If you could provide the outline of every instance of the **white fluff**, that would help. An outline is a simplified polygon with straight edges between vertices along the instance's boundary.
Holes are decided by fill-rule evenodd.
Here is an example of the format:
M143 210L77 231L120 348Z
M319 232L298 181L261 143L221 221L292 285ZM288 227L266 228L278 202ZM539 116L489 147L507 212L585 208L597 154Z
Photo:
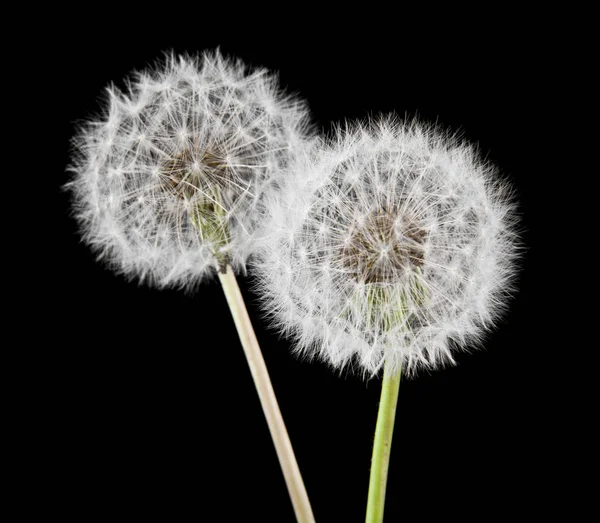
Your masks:
M309 358L319 357L338 369L355 366L367 375L376 374L387 360L393 371L401 367L409 375L421 368L434 368L453 361L452 351L476 343L499 316L511 291L518 252L517 219L509 186L500 180L494 167L479 159L474 148L435 127L412 122L401 122L391 117L338 130L334 139L319 143L295 160L293 174L284 185L271 189L263 207L265 215L262 250L255 267L264 308L277 326L295 339L297 352Z
M307 110L303 104L278 90L275 77L264 70L248 71L241 62L233 62L215 51L195 57L169 55L153 69L134 74L128 81L125 93L114 87L108 88L107 105L102 116L85 124L74 141L76 152L71 168L75 176L67 187L72 191L74 209L85 241L118 272L160 286L192 287L209 274L224 260L235 268L243 269L254 249L257 218L256 207L264 190L273 180L273 173L283 171L307 127ZM214 210L217 217L208 216Z

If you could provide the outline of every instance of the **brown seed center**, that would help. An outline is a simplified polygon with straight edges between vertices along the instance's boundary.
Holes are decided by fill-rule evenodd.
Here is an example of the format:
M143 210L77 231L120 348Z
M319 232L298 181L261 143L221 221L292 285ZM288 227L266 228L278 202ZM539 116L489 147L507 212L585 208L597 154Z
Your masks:
M162 169L162 177L165 189L171 194L181 199L191 200L198 195L201 199L204 195L218 192L227 185L227 163L223 155L217 149L201 147L197 143L189 144L165 163Z
M426 231L420 226L415 218L396 209L379 208L367 216L363 223L353 229L342 251L342 261L345 269L359 281L365 283L391 283L399 280L407 271L422 266L424 262L424 244L426 237Z

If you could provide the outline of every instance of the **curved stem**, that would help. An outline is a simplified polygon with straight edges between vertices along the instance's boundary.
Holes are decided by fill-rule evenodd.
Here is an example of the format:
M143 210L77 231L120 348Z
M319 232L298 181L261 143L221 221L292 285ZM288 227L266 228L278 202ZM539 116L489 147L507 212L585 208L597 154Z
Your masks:
M400 370L393 374L386 363L384 370L380 403L378 413L372 457L366 519L366 523L379 523L383 522L386 489L390 455L400 381Z
M273 389L263 357L255 334L253 329L235 276L230 266L226 264L225 271L219 270L218 274L238 332L271 434L298 522L303 523L314 523L314 518L307 494L293 450Z

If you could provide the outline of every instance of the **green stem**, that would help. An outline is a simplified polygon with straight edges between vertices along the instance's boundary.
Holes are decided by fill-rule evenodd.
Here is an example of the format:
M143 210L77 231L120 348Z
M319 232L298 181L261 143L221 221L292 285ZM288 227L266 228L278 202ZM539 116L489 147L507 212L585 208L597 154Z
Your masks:
M383 522L384 507L390 455L400 381L400 370L392 374L390 367L386 364L384 370L380 403L378 413L372 457L366 519L366 523L379 523Z
M292 502L298 523L314 523L314 518L307 494L293 450L273 389L265 363L253 329L235 276L230 266L225 265L225 272L217 271L237 329L271 434Z

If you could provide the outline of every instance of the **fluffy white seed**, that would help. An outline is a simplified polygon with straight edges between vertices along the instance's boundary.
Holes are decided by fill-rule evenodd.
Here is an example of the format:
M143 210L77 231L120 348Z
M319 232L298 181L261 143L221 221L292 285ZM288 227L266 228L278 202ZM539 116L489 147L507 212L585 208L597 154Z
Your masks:
M218 264L226 262L242 270L254 249L258 220L256 209L265 189L274 182L274 174L283 172L307 129L307 110L303 104L278 90L275 77L264 70L249 71L241 62L231 61L216 51L195 57L169 55L153 69L134 74L128 81L125 92L110 86L103 116L86 124L74 139L75 153L71 168L74 175L67 187L72 191L74 209L85 241L118 272L160 286L192 287L213 271Z
M411 375L420 368L434 368L453 361L452 350L467 347L478 341L499 316L513 287L516 260L518 256L517 218L509 185L499 179L496 169L480 160L471 146L435 127L389 118L338 130L334 139L319 143L294 160L293 176L269 192L264 204L265 219L263 248L255 267L264 308L277 326L295 339L296 351L310 358L319 357L336 368L356 367L369 376L378 372L385 362Z

